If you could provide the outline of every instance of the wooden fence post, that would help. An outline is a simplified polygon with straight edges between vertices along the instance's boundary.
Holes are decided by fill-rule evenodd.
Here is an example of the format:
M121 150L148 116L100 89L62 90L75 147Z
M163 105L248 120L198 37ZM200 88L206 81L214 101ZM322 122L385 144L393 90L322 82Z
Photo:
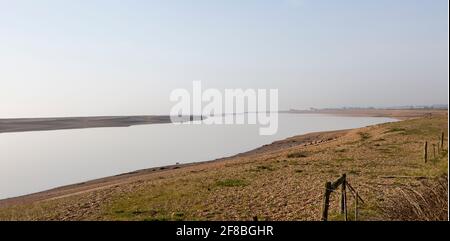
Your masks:
M327 221L328 219L328 217L329 201L331 190L331 182L326 182L325 187L324 197L323 200L322 217L322 221Z
M357 221L358 215L358 194L356 191L355 196L355 221Z
M442 132L441 137L441 151L445 150L444 149L444 132Z
M426 140L424 148L424 154L425 164L427 162L428 156L427 150L428 146L428 142Z
M436 144L433 144L433 158L436 158Z
M344 198L345 187L343 184L341 187L340 207L340 214L344 214L345 210L345 196Z
M347 206L347 202L346 189L344 193L345 207L345 221L348 221L348 217ZM345 183L343 185L345 188Z
M341 214L345 214L345 220L346 222L348 218L347 211L347 205L346 188L346 174L343 174L342 177L343 181L341 185Z

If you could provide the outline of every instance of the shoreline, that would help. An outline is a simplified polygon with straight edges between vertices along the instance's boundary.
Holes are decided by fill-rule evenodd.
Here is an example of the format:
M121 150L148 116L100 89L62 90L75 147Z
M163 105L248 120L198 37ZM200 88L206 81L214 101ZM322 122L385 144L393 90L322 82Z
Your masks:
M128 127L136 125L159 124L165 124L172 123L170 115L139 115L137 116L98 116L76 117L53 117L31 118L0 118L0 133L8 133L25 132L58 130L81 129L91 128L114 127ZM382 117L393 118L401 120L427 115L431 115L440 114L448 111L443 109L324 109L322 110L301 110L279 111L278 114L325 114L339 116L364 117ZM200 118L199 116L183 116L180 121L189 121Z
M352 128L354 129L327 131L303 134L276 141L270 144L264 145L249 151L230 156L207 161L163 166L143 169L87 181L58 187L43 191L0 200L0 208L23 204L28 204L41 201L57 199L117 185L121 185L149 177L162 176L178 171L188 171L191 169L200 169L209 167L219 163L224 164L228 161L232 161L244 157L265 155L263 154L270 153L282 152L292 147L305 146L315 146L334 141L350 132L362 128ZM328 114L346 116L375 117L383 117L394 118L400 120L410 119L433 115L447 115L447 110L433 110L431 113L430 110L398 111L399 110L388 112L385 110L378 112L373 111L370 116L364 116L364 112L345 111L341 111L314 113L312 114Z

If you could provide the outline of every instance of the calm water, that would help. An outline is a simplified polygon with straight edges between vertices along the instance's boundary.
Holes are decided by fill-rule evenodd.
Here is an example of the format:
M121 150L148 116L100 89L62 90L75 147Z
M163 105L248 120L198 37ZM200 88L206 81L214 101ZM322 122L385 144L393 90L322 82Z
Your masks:
M259 136L257 125L181 125L165 124L137 126L126 128L106 128L67 130L0 134L0 199L41 191L55 187L146 168L181 163L204 161L232 155L249 150L274 141L297 135L311 132L353 128L392 121L392 119L382 118L341 117L321 115L279 114L279 132L273 136Z

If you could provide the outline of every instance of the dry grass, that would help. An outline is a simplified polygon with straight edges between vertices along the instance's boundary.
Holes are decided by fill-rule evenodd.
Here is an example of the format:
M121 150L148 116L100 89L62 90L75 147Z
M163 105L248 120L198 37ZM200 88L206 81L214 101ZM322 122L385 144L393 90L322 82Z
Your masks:
M407 185L398 187L396 192L386 198L386 200L380 208L383 212L385 216L385 219L391 220L408 221L414 221L421 220L432 221L447 220L448 216L448 202L447 198L448 186L448 176L443 176L434 180L425 180L413 187Z

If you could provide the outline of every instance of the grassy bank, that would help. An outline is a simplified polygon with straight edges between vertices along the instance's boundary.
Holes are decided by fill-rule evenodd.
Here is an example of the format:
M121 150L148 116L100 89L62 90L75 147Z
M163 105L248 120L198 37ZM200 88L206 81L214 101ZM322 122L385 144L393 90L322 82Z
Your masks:
M360 219L365 220L389 220L446 219L447 197L448 155L447 151L448 123L447 115L440 115L384 124L346 131L314 134L294 137L271 145L264 151L220 161L150 173L119 182L44 200L22 204L10 205L0 208L0 220L252 220L255 216L260 220L320 220L323 188L326 181L334 181L343 173L347 174L348 179L365 201L360 210ZM330 215L332 219L338 220L342 218L338 213L339 198L337 193L333 193L331 199ZM434 154L432 144L437 144L443 131L445 135L445 150ZM425 163L423 154L425 141L429 142L429 161ZM352 195L349 195L349 204L353 203ZM431 192L435 195L429 197L425 194Z

